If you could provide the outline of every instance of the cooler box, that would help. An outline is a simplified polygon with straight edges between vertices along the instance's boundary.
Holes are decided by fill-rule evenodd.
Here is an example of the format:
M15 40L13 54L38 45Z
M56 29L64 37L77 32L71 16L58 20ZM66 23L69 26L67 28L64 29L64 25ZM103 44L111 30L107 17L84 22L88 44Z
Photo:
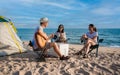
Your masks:
M60 53L65 56L68 56L69 48L69 44L61 43L57 43L60 50ZM55 53L53 48L51 48L48 52L48 54L55 56L59 56L56 54L56 51Z

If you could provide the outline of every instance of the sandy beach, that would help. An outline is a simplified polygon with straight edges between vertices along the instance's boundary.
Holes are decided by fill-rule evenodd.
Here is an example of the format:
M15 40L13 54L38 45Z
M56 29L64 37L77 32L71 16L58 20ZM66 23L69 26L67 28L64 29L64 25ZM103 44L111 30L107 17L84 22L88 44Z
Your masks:
M0 0L0 75L120 75L120 0ZM80 50L84 50L83 52L79 52ZM54 47L50 49L50 47Z
M99 47L99 56L97 57L95 57L95 54L93 50L92 54L88 57L90 58L82 58L81 56L75 55L73 54L82 48L82 45L72 44L70 44L69 51L69 55L71 58L69 60L61 61L57 58L51 58L53 57L48 58L47 57L45 62L38 62L36 61L36 57L38 57L35 52L32 51L30 52L20 54L16 54L8 56L0 57L0 75L120 75L120 48L104 47ZM27 48L31 50L31 48L29 47Z

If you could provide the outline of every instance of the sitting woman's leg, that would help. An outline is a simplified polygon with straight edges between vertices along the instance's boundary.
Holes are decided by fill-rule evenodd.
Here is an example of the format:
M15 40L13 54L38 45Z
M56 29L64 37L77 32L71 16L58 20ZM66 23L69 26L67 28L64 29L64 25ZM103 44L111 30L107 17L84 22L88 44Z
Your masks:
M91 43L88 43L86 46L86 53L84 54L88 54L88 53L90 49Z
M86 44L85 42L85 44L81 50L78 52L82 52L84 49L85 51L88 44L89 41L88 40Z
M82 54L83 53L81 52L86 50L86 45L84 45L82 49L76 53L74 54L78 55Z
M86 45L84 45L82 49L79 51L81 52L86 49Z
M93 40L89 39L88 40L86 44L86 53L87 55L89 51L91 46L96 44Z
M92 39L88 39L86 44L91 43L91 45L95 45L96 44Z
M82 35L81 40L85 43L84 47L78 52L81 52L86 49L87 44L86 43L86 35Z

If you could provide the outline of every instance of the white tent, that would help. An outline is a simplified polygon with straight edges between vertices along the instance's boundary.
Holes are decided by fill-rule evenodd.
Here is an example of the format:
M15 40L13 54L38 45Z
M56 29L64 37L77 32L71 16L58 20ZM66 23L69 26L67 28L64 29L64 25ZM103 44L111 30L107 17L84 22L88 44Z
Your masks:
M26 51L23 47L22 41L20 39L17 35L15 29L14 28L9 21L7 22L8 21L4 22L6 21L2 22L4 21L0 21L0 56L3 56L17 53L25 52Z

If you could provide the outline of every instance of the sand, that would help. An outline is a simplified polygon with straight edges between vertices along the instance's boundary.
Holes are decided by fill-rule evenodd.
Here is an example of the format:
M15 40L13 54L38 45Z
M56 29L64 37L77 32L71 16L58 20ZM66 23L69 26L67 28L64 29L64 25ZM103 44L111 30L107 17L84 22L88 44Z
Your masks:
M100 56L96 57L95 56L94 50L89 56L89 58L82 58L81 56L75 55L73 54L82 48L82 45L70 44L69 52L69 56L72 57L68 60L66 60L62 61L58 59L60 58L56 58L50 57L51 58L46 58L46 61L41 62L37 62L36 60L37 54L33 52L29 52L20 54L16 54L8 56L0 57L0 75L120 75L120 48L104 47L99 47L99 55ZM30 47L29 49L31 50Z

